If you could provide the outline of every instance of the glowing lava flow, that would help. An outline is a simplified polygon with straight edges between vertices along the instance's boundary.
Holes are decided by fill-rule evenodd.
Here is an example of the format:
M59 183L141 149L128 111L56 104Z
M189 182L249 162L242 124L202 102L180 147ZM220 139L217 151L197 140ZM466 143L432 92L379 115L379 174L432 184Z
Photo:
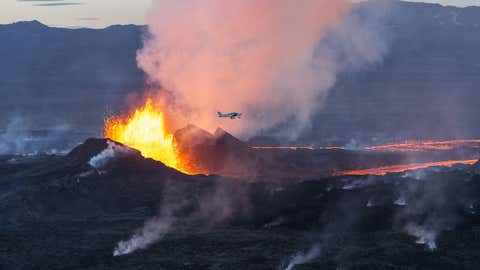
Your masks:
M434 140L418 141L412 140L399 143L391 143L383 145L378 145L365 147L364 150L376 151L399 152L415 152L451 150L458 148L463 146L471 148L480 148L480 139L465 139L463 140L455 140L433 141ZM345 148L333 146L322 147L300 146L254 146L251 148L258 149L265 149L288 150L339 150Z
M301 150L336 150L343 149L340 147L332 146L322 147L302 146L254 146L251 148L256 149L264 149L269 150L267 149L280 150L294 150L292 151Z
M465 146L476 148L480 148L480 139L471 139L469 140L458 140L436 141L408 141L401 143L396 143L388 144L384 145L372 146L365 148L368 150L380 151L401 152L416 152L434 150L452 150L458 147Z
M182 164L180 155L175 146L173 134L169 133L166 126L164 116L162 112L152 104L152 100L148 99L143 107L139 108L131 115L124 117L110 117L105 120L105 128L104 133L105 137L124 144L135 149L139 150L144 157L153 159L161 162L168 166L183 172L187 173L186 167Z
M473 165L479 160L477 159L473 160L453 160L433 162L420 163L416 163L401 165L395 165L376 168L365 169L361 170L357 170L345 171L337 173L337 175L385 175L388 173L397 173L404 172L410 170L414 170L421 169L438 166L451 167L458 164Z

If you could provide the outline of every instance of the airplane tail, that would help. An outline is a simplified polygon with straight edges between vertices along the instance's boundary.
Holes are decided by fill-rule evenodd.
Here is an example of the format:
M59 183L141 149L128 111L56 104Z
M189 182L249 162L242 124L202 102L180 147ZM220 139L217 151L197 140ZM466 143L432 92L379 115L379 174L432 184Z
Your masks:
M217 112L218 117L221 117L222 115L222 113L221 112Z

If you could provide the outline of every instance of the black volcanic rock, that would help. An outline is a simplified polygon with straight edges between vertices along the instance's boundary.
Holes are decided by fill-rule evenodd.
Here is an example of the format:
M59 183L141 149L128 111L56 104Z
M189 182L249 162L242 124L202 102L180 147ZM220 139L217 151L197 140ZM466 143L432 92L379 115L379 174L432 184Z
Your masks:
M129 211L138 207L145 207L151 204L156 204L162 199L164 187L172 181L177 186L181 186L201 178L190 177L159 162L142 157L140 152L108 139L99 139L91 138L75 148L67 156L51 156L29 162L20 163L16 166L22 170L10 170L16 172L15 179L18 193L17 198L23 198L28 206L28 212L17 209L23 205L10 206L12 213L12 219L24 219L32 215L37 216L62 216L90 217L102 214ZM24 181L21 179L29 179L27 190L22 187ZM0 165L0 180L9 170L2 170ZM1 209L9 207L10 203L5 202Z
M338 269L331 257L341 257L353 269L385 269L380 262L416 269L454 269L470 262L472 267L460 267L462 269L476 269L480 244L474 240L480 224L478 199L480 192L480 178L460 169L452 171L433 171L421 181L398 174L379 176L331 178L287 184L269 183L249 183L214 177L161 174L167 171L153 161L139 157L137 162L153 168L148 174L143 170L124 170L121 166L103 173L79 178L75 175L30 175L29 171L0 174L0 210L2 214L0 236L2 243L0 250L0 267L7 269L146 269L158 269L159 262L169 269L197 269L216 264L221 268L238 269L276 269L284 260L299 252L303 245L322 244L323 255L303 267L306 269ZM170 219L176 224L159 241L124 257L112 257L112 252L119 241L127 240L147 224L161 223ZM408 235L404 228L413 222L427 233L435 233L438 250L432 251L420 244L421 236ZM84 145L100 150L104 140L95 138ZM51 157L53 161L34 165L49 167L65 158ZM147 233L155 237L155 225ZM75 153L90 152L79 148Z
M249 149L249 146L244 142L235 137L226 131L218 127L214 134L215 140L217 145L229 149L234 150L245 151Z
M3 244L0 250L0 266L9 269L62 269L66 268L115 269L158 269L158 262L168 262L172 269L185 269L184 263L191 265L210 265L217 262L210 258L221 249L222 267L236 265L231 269L264 269L256 267L259 262L267 269L273 269L284 259L298 252L298 244L306 243L305 234L313 235L315 241L326 241L327 256L340 254L355 266L359 256L365 256L374 262L367 266L353 269L383 269L374 267L377 257L401 265L424 266L427 258L447 258L450 263L444 269L454 269L464 259L457 256L458 252L471 253L469 260L478 264L479 243L465 240L474 237L480 224L479 210L480 178L462 165L448 170L431 170L424 174L391 174L384 176L317 177L315 181L286 182L279 179L286 172L282 167L288 163L279 159L269 170L276 170L279 176L270 173L269 182L249 182L215 176L189 175L182 174L151 159L145 159L137 151L106 139L90 139L64 156L48 156L9 165L7 159L0 159L0 238ZM176 134L179 138L188 139L187 133L204 140L194 147L205 150L203 158L222 158L222 169L232 174L236 172L230 163L248 158L252 151L241 141L221 130L212 135L192 126ZM161 241L124 257L112 257L112 252L119 241L128 239L147 224L166 221L174 224ZM428 234L435 234L438 251L429 251L425 246L415 244L422 238L408 235L405 228L415 223ZM286 161L298 158L313 158L314 151L288 151ZM103 156L110 161L99 168L91 167L91 160ZM311 263L322 269L337 269L324 267L324 257ZM414 252L416 260L400 259ZM274 261L260 260L258 254L266 256ZM346 154L341 151L336 158L344 159ZM3 170L4 166L17 167L12 170ZM27 260L34 266L22 265ZM345 256L342 250L350 250ZM393 254L384 250L396 250ZM439 265L430 261L427 265Z
M81 166L87 164L91 167L98 167L95 169L107 170L113 173L122 173L127 175L132 174L154 174L166 176L177 176L183 174L176 170L167 166L160 162L155 160L143 157L139 151L109 139L105 139L89 138L82 144L73 149L64 159L71 166Z
M480 174L480 159L478 162L473 165L473 166L475 173Z
M213 139L213 135L206 131L194 125L190 124L184 128L180 129L175 132L174 137L176 142L180 147L193 146L198 145L196 144L201 144L207 141L211 141Z
M225 131L219 128L213 135L193 125L189 125L185 128L178 130L174 136L178 147L183 155L184 163L190 165L190 172L208 174L216 174L230 177L246 179L280 179L301 181L308 179L331 176L343 171L356 170L406 164L450 160L461 160L478 158L479 155L475 148L447 151L407 152L369 151L341 149L317 149L273 148L254 148Z
M101 139L89 138L82 144L76 147L72 150L69 153L66 157L68 159L77 161L82 162L87 162L92 158L97 155L108 147L108 139Z
M213 174L217 174L236 177L250 175L254 174L256 163L256 158L250 147L245 143L223 130L219 128L213 135L208 132L193 125L190 125L185 128L178 130L174 135L178 147L185 158L185 162L191 165L191 169L195 172Z

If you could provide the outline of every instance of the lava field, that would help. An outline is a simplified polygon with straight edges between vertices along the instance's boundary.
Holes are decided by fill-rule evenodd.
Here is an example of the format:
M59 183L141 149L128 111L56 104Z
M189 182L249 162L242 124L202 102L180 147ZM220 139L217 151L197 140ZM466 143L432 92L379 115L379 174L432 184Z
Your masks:
M276 179L272 173L246 180L217 175L186 175L153 160L143 158L138 151L105 139L89 139L66 155L6 156L0 158L0 209L2 213L0 236L0 269L293 269L412 269L477 269L479 264L480 202L480 164L441 166L382 175L313 176L306 174L298 178ZM298 149L293 155L318 155Z

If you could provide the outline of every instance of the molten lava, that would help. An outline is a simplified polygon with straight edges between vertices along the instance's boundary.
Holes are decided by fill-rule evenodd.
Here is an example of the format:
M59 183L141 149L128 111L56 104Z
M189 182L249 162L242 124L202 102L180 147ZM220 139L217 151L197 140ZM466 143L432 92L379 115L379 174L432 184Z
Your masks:
M398 173L407 171L412 170L423 169L431 167L435 167L439 166L446 167L452 167L455 165L461 164L470 165L474 165L479 160L476 159L472 160L451 160L434 162L416 163L399 165L395 165L376 168L363 169L357 170L345 171L337 173L337 175L385 175L389 173Z
M476 139L470 139L468 140L457 140L435 141L408 141L401 143L395 143L383 145L372 146L365 148L368 150L380 151L397 152L419 152L441 150L449 151L463 146L467 146L471 148L480 148L480 140Z
M181 153L177 150L173 134L168 131L163 112L153 105L152 100L149 98L143 106L130 115L126 116L116 116L110 117L105 120L105 128L104 133L105 137L124 144L135 149L139 150L144 157L153 159L161 162L168 166L183 172L188 173L187 167L182 161Z
M291 150L295 151L300 150L312 150L310 151L319 150L338 150L342 149L341 147L331 146L320 147L306 146L254 146L251 148L255 149L266 150Z

